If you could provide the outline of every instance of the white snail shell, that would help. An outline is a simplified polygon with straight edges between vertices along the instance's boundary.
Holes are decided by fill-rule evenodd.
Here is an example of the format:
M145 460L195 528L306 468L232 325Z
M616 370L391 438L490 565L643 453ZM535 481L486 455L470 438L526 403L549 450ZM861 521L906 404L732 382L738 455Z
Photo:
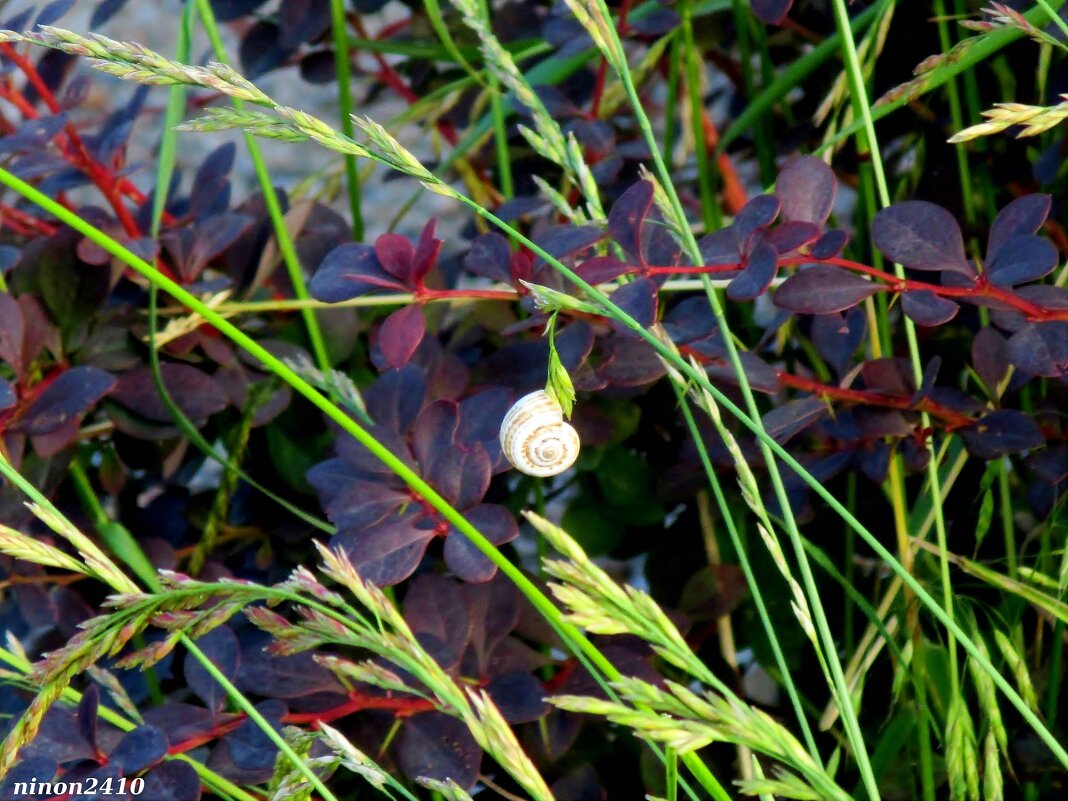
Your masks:
M568 469L576 460L580 447L578 432L563 419L563 414L559 403L543 390L539 390L522 397L513 405L504 418L500 431L500 441L505 456L512 465L523 473L537 477L546 477L556 475Z

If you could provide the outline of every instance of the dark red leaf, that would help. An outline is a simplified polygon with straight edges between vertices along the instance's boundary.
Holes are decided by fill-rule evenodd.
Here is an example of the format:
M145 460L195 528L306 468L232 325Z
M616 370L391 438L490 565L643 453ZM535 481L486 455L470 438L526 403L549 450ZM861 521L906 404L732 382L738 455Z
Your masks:
M529 723L544 717L550 709L549 704L544 700L546 693L540 682L530 672L514 672L498 677L491 681L487 687L488 692L500 710L506 721L512 724Z
M656 320L658 292L655 282L649 278L640 278L620 286L611 295L611 300L644 328L651 326ZM621 323L617 329L623 328Z
M736 216L732 225L738 246L744 251L748 250L754 234L770 225L779 214L780 206L779 198L774 195L764 194L750 199Z
M651 383L664 375L665 369L658 356L651 346L643 342L639 343L631 338L616 335L605 341L605 358L599 368L600 376L610 383L617 386L630 387L640 386Z
M627 189L613 205L608 218L608 228L612 237L632 259L640 263L645 263L641 248L641 231L643 222L650 212L653 202L653 185L647 181L640 181Z
M942 297L929 290L918 290L903 293L901 300L902 309L906 315L919 325L928 327L941 325L952 319L959 310L959 305L953 301Z
M773 297L776 306L790 312L809 314L825 314L842 311L858 304L869 297L885 289L880 285L835 266L818 264L801 268L779 286Z
M986 415L969 428L961 430L961 435L967 449L973 456L984 459L993 459L1009 454L1041 447L1046 442L1038 425L1032 418L1020 411L1006 409L994 411Z
M425 648L433 643L433 657L447 670L457 667L467 644L470 628L467 605L461 593L461 584L440 574L423 573L412 579L404 598L403 607L404 617Z
M212 664L228 679L232 681L236 677L240 663L240 654L237 639L233 632L225 625L214 629L198 639L196 644ZM218 682L198 660L189 652L185 658L183 670L186 684L199 696L209 710L219 714L227 697L226 692Z
M765 232L764 240L775 247L780 255L786 255L818 240L822 234L820 226L813 223L800 221L787 221Z
M412 574L421 560L431 539L436 535L433 529L419 514L412 513L399 517L394 517L374 527L358 532L341 532L333 538L333 544L344 548L363 579L379 586L388 586L398 583Z
M168 761L159 765L146 774L142 793L144 798L150 798L154 801L198 801L201 797L201 783L198 775L189 763L177 761Z
M247 215L227 213L206 218L195 226L195 240L187 260L178 267L184 280L188 282L196 279L211 260L219 256L239 239L253 224L254 220Z
M921 375L920 385L910 401L910 405L914 406L918 404L929 396L933 390L942 362L941 357L936 355L931 358L925 366Z
M621 276L630 272L633 268L629 265L612 256L595 256L584 261L576 267L576 273L591 285L595 285L612 281Z
M1027 462L1028 466L1038 478L1049 484L1056 484L1068 477L1068 444L1048 448L1028 458Z
M239 47L239 56L242 68L241 73L252 80L274 69L283 63L289 53L281 46L279 25L267 20L260 20L250 27L241 40Z
M376 290L406 291L405 285L383 269L372 247L363 244L347 243L329 252L308 284L313 297L324 302L335 303L357 297Z
M467 728L462 721L438 712L431 712L414 716L405 721L398 736L397 749L397 760L404 774L411 780L421 776L440 780L451 779L464 789L471 789L478 778L482 753Z
M867 321L863 310L855 307L842 314L817 315L812 322L811 337L814 345L821 356L829 362L839 376L845 375L851 365L853 355L863 340L867 332Z
M410 497L407 493L376 481L356 480L348 484L327 503L323 503L323 509L329 519L339 530L358 531L378 523L410 502ZM317 469L328 463L322 463L309 471L308 478L312 486L316 486Z
M145 722L164 732L172 746L202 737L212 731L216 724L213 714L201 706L182 703L168 703L161 706L147 708L142 714Z
M464 267L471 272L504 283L511 283L512 277L510 266L511 262L511 252L508 245L508 241L501 235L495 232L491 232L479 236L474 239L463 261Z
M89 23L89 27L94 30L101 27L125 6L128 0L101 0L94 9Z
M100 697L99 688L96 684L91 684L83 695L78 707L78 724L82 737L94 750L97 748L98 714Z
M230 775L239 780L250 784L264 782L272 776L278 753L278 749L260 726L252 720L245 720L222 740L213 755L212 764L217 764ZM281 728L281 719L287 711L286 705L281 700L272 699L256 703L256 708L277 733ZM219 759L222 755L229 758Z
M279 7L278 17L281 31L280 42L285 49L294 49L303 43L314 40L330 26L330 0L288 0Z
M741 351L738 355L746 375L752 388L757 391L773 394L779 391L781 387L776 370L751 351ZM738 380L732 365L724 358L706 365L706 371L710 378L737 384Z
M332 50L321 50L309 53L301 58L299 65L300 76L305 81L312 84L329 84L337 79L337 65L335 54Z
M1052 199L1050 195L1040 194L1029 194L1015 199L999 211L991 227L988 239L986 258L988 262L992 262L998 254L1001 248L1010 240L1022 235L1035 234L1046 220L1050 211Z
M751 7L754 14L759 20L767 24L780 24L791 8L793 0L751 0Z
M109 373L96 367L80 366L66 371L59 376L22 412L11 426L11 430L31 435L43 435L59 430L87 411L116 386L116 378Z
M562 260L582 252L603 239L605 235L600 227L591 225L583 226L576 226L569 224L563 224L550 227L534 238L536 244L550 255L558 260Z
M413 256L412 272L416 283L420 284L436 263L443 241L435 237L436 220L432 219L427 222L422 231Z
M966 258L962 235L956 220L946 209L925 201L905 201L881 210L874 217L871 228L874 244L890 260L916 270L949 270L972 276L973 271Z
M423 405L426 392L426 382L422 371L415 365L409 364L402 368L385 372L369 387L364 391L364 399L369 414L376 424L390 428L398 432L407 432L416 418Z
M1030 323L1018 331L1009 339L1007 347L1009 357L1014 365L1025 372L1033 375L1051 377L1060 377L1068 375L1068 322L1060 321Z
M986 266L989 280L996 285L1006 287L1037 280L1049 274L1056 268L1058 261L1058 251L1049 240L1030 234L1026 234L1014 237L1001 245Z
M740 264L742 260L735 234L732 228L728 227L717 230L701 238L698 243L703 265L721 265Z
M420 306L413 304L403 307L386 318L378 329L377 343L390 367L399 368L406 365L421 342L426 332L425 318Z
M480 443L457 443L455 437L459 422L459 410L457 404L449 401L438 401L424 408L413 427L412 435L413 449L424 476L452 504L462 510L479 503L489 486L491 469L488 455Z
M242 639L242 655L238 677L238 686L244 690L278 699L294 699L323 694L343 695L346 691L333 672L315 662L312 654L308 652L283 656L265 654L263 649L266 641Z
M746 260L745 267L728 285L726 293L731 300L738 301L752 300L764 293L774 279L778 269L778 251L768 242L763 241L756 245Z
M469 582L485 582L491 580L496 574L498 568L464 535L452 527L447 537L444 549L444 556L447 566L457 577ZM495 545L500 545L518 537L519 529L511 512L500 506L488 504L481 504L464 512L464 517Z
M169 743L167 737L158 729L152 726L143 725L125 734L109 755L108 763L118 767L125 776L140 772L162 760L166 755Z
M415 246L405 237L399 234L387 233L377 238L373 247L378 260L384 270L407 286L414 286L414 270Z
M785 444L794 436L830 413L827 403L820 398L811 396L789 402L772 410L763 416L763 424L768 434L781 444Z
M810 255L815 259L826 259L836 257L840 254L849 240L848 233L840 229L833 229L824 233L812 246L809 250Z
M22 374L23 364L23 355L24 323L22 311L19 303L9 294L0 294L0 359L8 364L17 375Z
M825 223L833 209L837 190L837 180L832 170L821 159L811 156L802 156L790 162L780 173L776 181L776 194L781 201L783 218L788 221L801 221L821 225Z
M669 310L664 319L664 328L676 344L684 344L711 336L718 328L709 305L708 299L704 297L690 297L675 305Z
M983 327L976 335L972 342L971 355L973 365L984 385L991 394L996 394L998 386L1007 374L1010 366L1010 359L1006 340L998 331L991 327Z
M204 420L226 408L228 400L225 394L212 377L192 366L179 363L165 363L160 366L163 382L175 403L185 415L195 420ZM146 366L126 373L120 377L110 398L151 421L167 423L172 422L172 417L157 390L150 370Z
M885 394L908 397L912 396L916 390L912 371L908 360L895 357L883 357L865 362L861 369L861 376L867 389Z

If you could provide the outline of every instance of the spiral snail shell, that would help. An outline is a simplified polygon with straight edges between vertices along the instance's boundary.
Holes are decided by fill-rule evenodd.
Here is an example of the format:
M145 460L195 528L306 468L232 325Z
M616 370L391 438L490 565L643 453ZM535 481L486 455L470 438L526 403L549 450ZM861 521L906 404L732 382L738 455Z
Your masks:
M537 477L546 477L556 475L568 469L576 460L580 447L578 432L563 419L563 414L559 403L542 389L520 398L505 415L500 430L500 441L505 456L512 465L523 473Z

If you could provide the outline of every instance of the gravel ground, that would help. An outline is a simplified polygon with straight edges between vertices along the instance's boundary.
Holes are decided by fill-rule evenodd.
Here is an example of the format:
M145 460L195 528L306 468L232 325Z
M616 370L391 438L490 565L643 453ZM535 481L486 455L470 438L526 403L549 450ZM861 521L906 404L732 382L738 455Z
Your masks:
M124 10L96 32L118 39L140 43L166 55L174 52L176 24L182 4L176 0L129 0ZM290 189L310 178L320 187L322 177L339 173L342 164L336 155L312 143L297 145L258 140L276 186ZM241 134L227 132L181 134L177 164L185 177L185 187L206 155L224 142L235 141L238 154L232 175L234 204L259 189ZM334 126L340 125L335 84L313 85L300 79L295 68L280 70L257 79L257 84L278 101L312 113ZM369 238L385 231L396 212L419 187L411 180L383 181L389 171L374 165L369 174L364 170L362 213ZM141 167L131 178L144 188L152 187L158 127L166 101L166 90L161 87L151 90L146 110L130 140L129 160ZM456 245L457 231L467 218L454 202L423 190L416 205L396 230L401 233L417 236L427 218L439 217L439 234ZM135 87L104 75L95 75L93 89L84 111L97 116L119 105ZM405 103L384 92L371 107L361 108L358 104L370 78L354 80L355 110L384 122L405 109ZM90 32L90 18L98 0L77 0L72 10L56 24L80 33ZM409 125L392 132L421 159L434 158L420 127ZM206 37L198 30L193 49L194 60L201 64L211 59ZM240 32L223 25L224 41L235 64ZM372 31L389 20L388 9L370 19ZM333 205L348 218L344 191ZM262 8L268 12L278 5L271 2ZM357 67L365 63L357 56ZM368 163L360 162L363 171Z

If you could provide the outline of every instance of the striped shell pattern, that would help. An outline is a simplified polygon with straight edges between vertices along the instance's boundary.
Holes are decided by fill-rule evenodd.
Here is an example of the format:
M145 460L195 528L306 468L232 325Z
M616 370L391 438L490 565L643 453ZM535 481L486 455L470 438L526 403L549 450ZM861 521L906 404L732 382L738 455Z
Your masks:
M520 398L506 414L500 429L500 441L505 456L512 465L522 472L535 477L546 477L556 475L568 469L576 460L580 447L578 432L564 420L560 405L542 389Z

